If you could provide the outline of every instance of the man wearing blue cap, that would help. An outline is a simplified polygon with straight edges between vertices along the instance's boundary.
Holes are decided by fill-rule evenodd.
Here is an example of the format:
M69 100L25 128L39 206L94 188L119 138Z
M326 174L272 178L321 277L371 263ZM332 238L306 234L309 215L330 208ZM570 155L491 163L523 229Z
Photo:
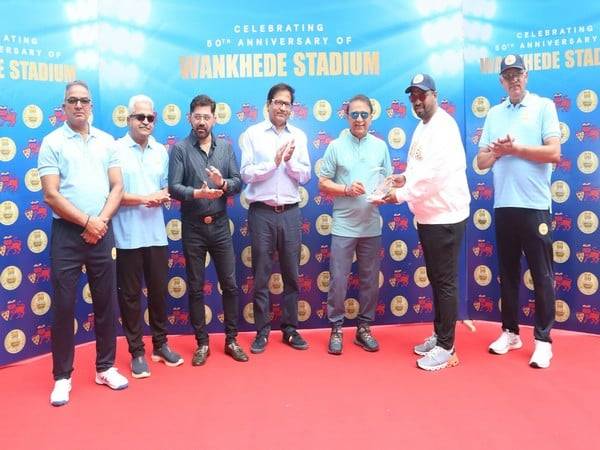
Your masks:
M521 253L525 254L533 280L536 304L534 333L535 349L529 363L534 368L549 368L552 352L550 333L555 318L555 296L553 282L553 253L550 233L551 225L551 196L550 185L552 164L559 161L561 152L559 123L555 106L551 100L531 93L526 90L528 75L523 59L518 55L508 55L501 60L500 81L508 96L502 103L491 108L487 115L479 145L477 164L480 169L492 168L494 183L494 215L499 262L502 324L503 331L500 337L489 346L490 353L503 354L523 346L519 333L518 314L519 308L518 299Z
M415 114L421 119L413 134L409 151L406 172L393 176L396 187L384 200L390 203L407 202L417 221L418 233L423 249L427 272L432 288L434 304L434 333L421 344L414 347L414 352L422 357L416 361L419 368L430 371L455 366L459 363L454 347L455 329L458 311L458 260L469 211L470 196L466 175L466 163L465 152L458 127L454 119L437 104L437 94L434 80L428 74L416 74L406 89Z

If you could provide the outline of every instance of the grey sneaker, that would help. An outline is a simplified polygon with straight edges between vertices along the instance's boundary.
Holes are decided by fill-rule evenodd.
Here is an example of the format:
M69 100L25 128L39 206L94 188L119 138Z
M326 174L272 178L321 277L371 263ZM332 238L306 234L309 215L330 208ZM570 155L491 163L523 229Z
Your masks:
M144 355L132 358L131 365L131 371L132 377L137 378L145 378L151 375L145 356Z
M328 349L328 353L335 355L339 355L342 353L343 345L343 341L342 328L339 326L333 326L332 329L329 340Z
M437 343L437 337L435 333L433 335L425 339L425 341L421 344L415 346L414 349L414 353L418 355L423 356L435 347Z
M360 346L365 350L370 352L374 352L379 350L379 345L376 339L372 335L368 324L362 324L358 326L355 338L354 343Z
M493 354L502 355L507 353L508 351L513 350L520 349L523 345L519 335L504 329L499 338L495 341L489 346L489 352Z
M428 352L421 358L417 360L417 366L422 369L429 371L433 371L456 366L459 362L458 358L454 349L450 350L445 349L436 345L433 349Z
M183 364L184 360L179 354L171 350L167 343L165 343L158 349L154 350L151 357L152 361L156 362L163 361L167 366L171 367L175 367Z

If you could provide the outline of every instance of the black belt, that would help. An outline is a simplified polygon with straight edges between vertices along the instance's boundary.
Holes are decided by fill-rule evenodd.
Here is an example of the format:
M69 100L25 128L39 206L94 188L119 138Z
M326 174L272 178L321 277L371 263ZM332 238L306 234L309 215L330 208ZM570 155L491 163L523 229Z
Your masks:
M219 218L225 215L225 211L220 211L210 215L202 215L198 216L200 221L205 224L210 224L214 222Z
M298 203L287 204L275 206L269 205L263 202L258 201L254 201L256 202L251 203L251 206L272 211L276 213L281 213L287 210L292 209L298 207Z

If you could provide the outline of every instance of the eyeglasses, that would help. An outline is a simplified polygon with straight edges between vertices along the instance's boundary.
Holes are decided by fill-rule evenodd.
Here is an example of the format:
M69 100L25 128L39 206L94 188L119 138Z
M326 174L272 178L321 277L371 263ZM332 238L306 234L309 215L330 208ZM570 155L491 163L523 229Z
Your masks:
M142 122L145 120L146 120L150 123L154 122L155 118L155 115L149 115L143 114L139 113L141 114L132 114L128 117L133 118L134 118L139 121Z
M200 121L202 120L206 122L210 121L213 117L212 115L208 114L195 114L191 116L193 120Z
M370 113L365 111L353 111L348 114L352 120L357 120L359 117L363 119L363 120L367 120L367 119L370 115Z
M413 103L418 100L419 101L423 102L426 98L428 94L429 91L414 91L409 94L409 99L411 103Z
M88 105L91 103L91 99L87 97L80 97L82 98L76 97L69 97L65 99L65 102L69 104L77 104L79 101L83 106Z
M277 99L273 99L271 102L271 103L280 108L290 109L291 107L292 106L290 102L288 102L281 100Z
M513 72L505 72L501 74L501 76L504 80L509 81L520 78L524 75L524 71L515 71Z

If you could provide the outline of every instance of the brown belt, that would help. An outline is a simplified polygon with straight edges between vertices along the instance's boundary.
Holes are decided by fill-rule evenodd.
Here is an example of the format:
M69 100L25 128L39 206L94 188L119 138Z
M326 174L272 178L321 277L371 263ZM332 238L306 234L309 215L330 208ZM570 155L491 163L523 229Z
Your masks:
M272 211L276 213L281 213L287 210L292 209L296 207L298 207L298 203L279 205L275 206L269 205L263 202L257 201L254 202L250 205L262 209L266 209Z
M217 219L225 215L225 211L220 211L211 215L203 215L199 216L199 220L205 224L210 224L214 223Z

